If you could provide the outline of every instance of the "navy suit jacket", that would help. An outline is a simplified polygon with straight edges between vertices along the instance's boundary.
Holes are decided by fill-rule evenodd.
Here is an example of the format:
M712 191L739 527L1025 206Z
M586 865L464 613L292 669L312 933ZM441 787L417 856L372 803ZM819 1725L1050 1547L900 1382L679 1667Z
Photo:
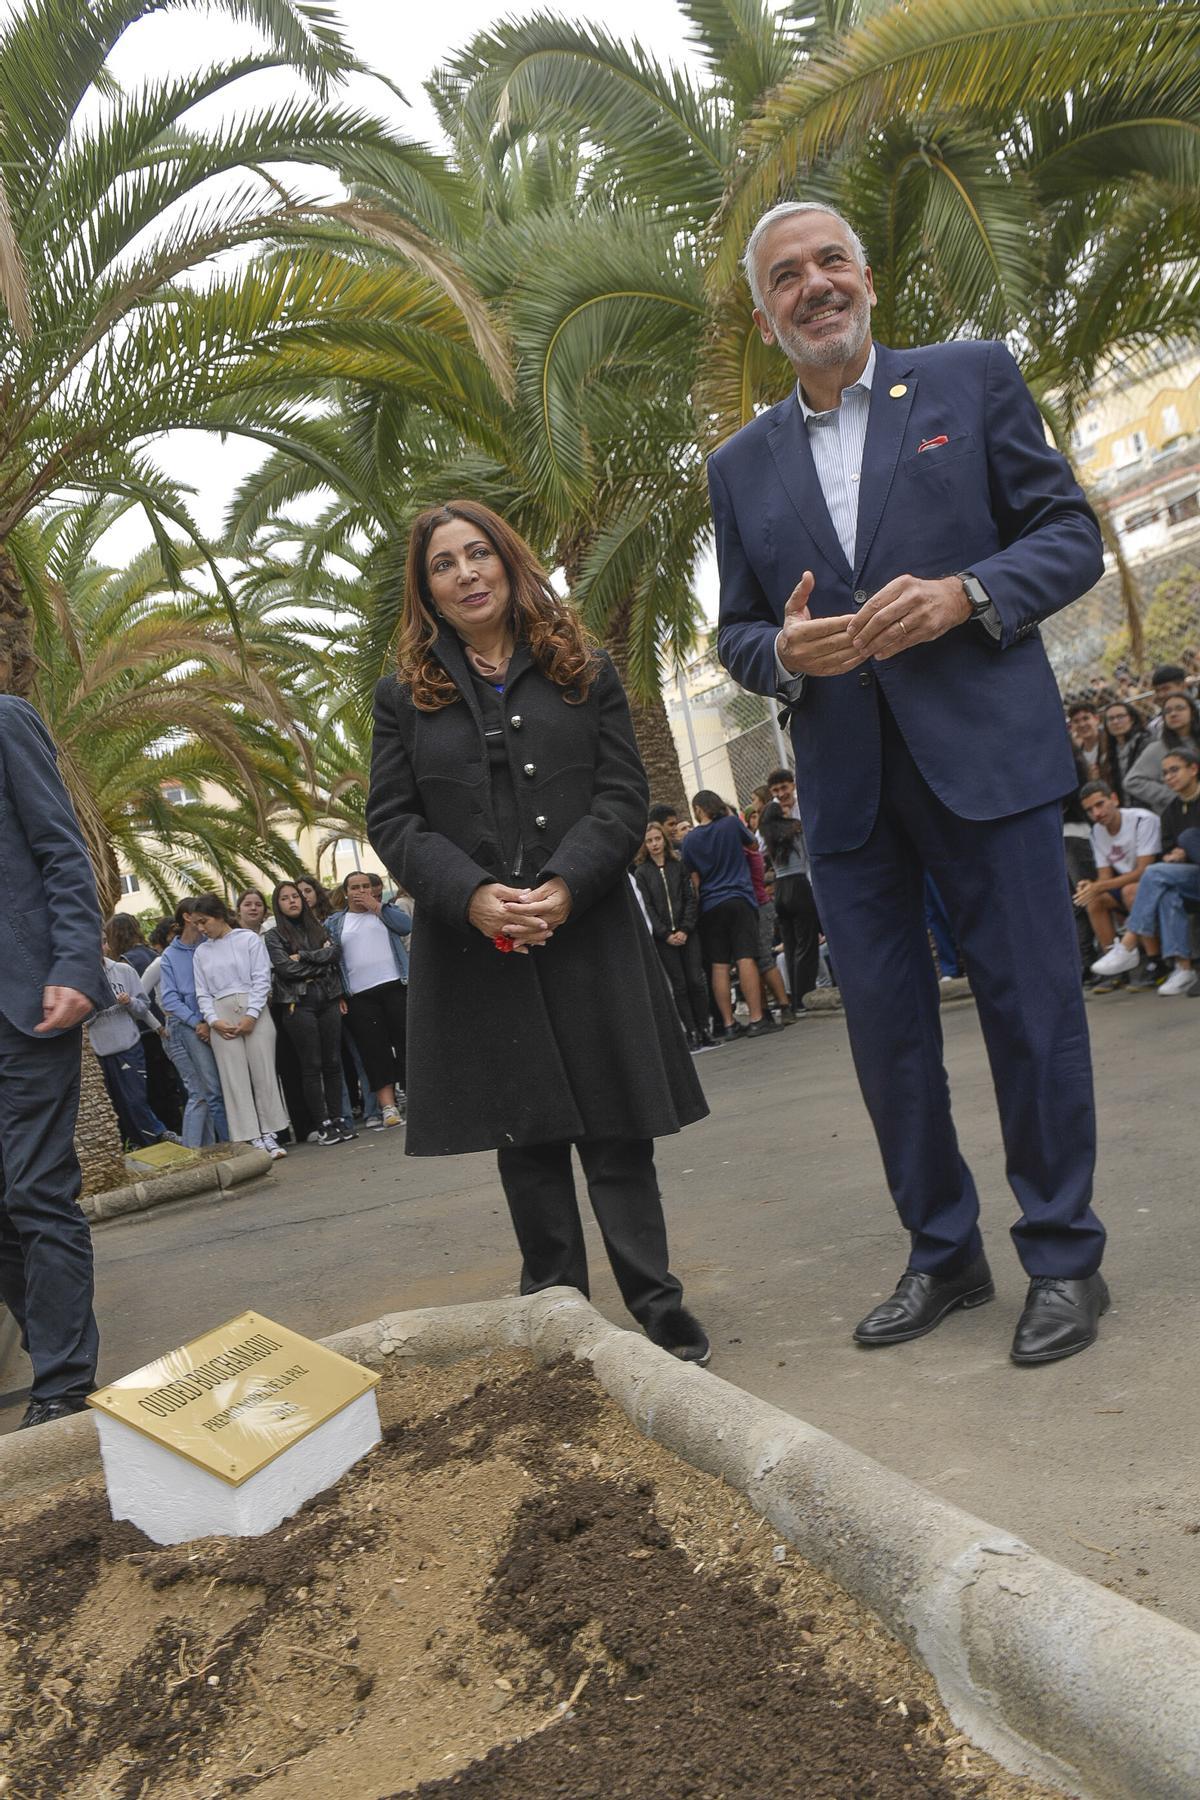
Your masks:
M102 925L92 868L74 810L58 771L52 740L35 710L22 699L0 693L0 1013L21 1032L31 1036L43 1017L42 992L47 985L71 987L87 995L100 1009L114 1002L103 968L100 943Z
M897 352L878 345L861 475L855 566L849 567L828 514L796 393L740 430L709 458L708 471L720 577L719 659L742 686L765 695L779 690L773 647L788 597L807 568L814 572L813 617L850 614L889 581L905 573L930 579L970 571L987 588L1003 626L999 642L971 620L938 639L841 676L809 679L791 717L800 804L809 846L819 855L853 850L864 844L876 820L881 774L877 679L918 767L935 794L959 817L982 821L1012 815L1065 795L1077 780L1060 699L1037 624L1093 586L1104 570L1099 527L1063 457L1047 444L1040 415L1011 355L999 342L963 342ZM947 441L920 452L922 441L944 436Z

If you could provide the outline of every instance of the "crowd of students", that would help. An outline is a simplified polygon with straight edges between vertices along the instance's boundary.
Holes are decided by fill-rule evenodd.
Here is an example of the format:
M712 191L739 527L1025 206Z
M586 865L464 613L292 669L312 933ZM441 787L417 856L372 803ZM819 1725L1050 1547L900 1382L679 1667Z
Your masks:
M87 1028L126 1144L133 1148L166 1140L197 1148L225 1141L251 1142L277 1160L287 1155L281 1137L330 1147L357 1137L356 1116L366 1129L389 1129L403 1125L410 911L386 900L380 876L355 870L344 881L337 905L313 877L278 883L269 902L257 888L242 893L232 911L215 892L188 896L145 937L137 919L117 914L105 925L105 966L116 1003L93 1017Z
M286 1138L333 1146L356 1137L356 1119L369 1130L403 1124L410 911L386 900L380 876L357 870L346 878L336 903L311 876L279 883L270 898L247 889L231 912L215 892L187 897L145 937L132 915L114 915L105 927L105 969L117 1000L88 1029L125 1142L132 1147L170 1139L196 1148L228 1140L252 1142L281 1159ZM773 769L742 814L711 789L695 794L689 818L670 805L655 804L631 878L691 1048L696 1053L777 1030L805 1014L804 996L836 979L825 952L792 770ZM1125 984L1171 997L1200 994L1200 707L1181 666L1165 665L1155 671L1152 707L1127 698L1074 702L1067 709L1080 786L1064 805L1064 831L1084 982L1098 993ZM960 973L952 926L933 881L925 880L931 949L944 981Z
M665 803L652 806L645 840L634 867L633 878L691 1048L699 1052L744 1037L755 1038L789 1024L805 1013L804 998L819 982L820 932L792 771L784 766L771 772L744 818L711 789L693 796L690 820ZM744 1023L734 1016L738 992L748 1015Z
M1200 707L1182 665L1164 665L1154 671L1152 704L1126 698L1075 702L1066 708L1080 785L1063 806L1068 870L1077 914L1082 979L1098 993L1126 983L1171 997L1200 995ZM656 805L632 875L692 1049L700 1051L743 1036L756 1037L805 1014L804 996L834 978L824 946L792 770L774 769L741 814L711 790L694 795L690 819L669 805ZM952 923L935 883L927 873L925 899L931 951L943 982L962 974ZM734 1018L737 990L745 1004L745 1024Z
M1183 665L1164 665L1153 672L1153 705L1142 708L1135 700L1077 701L1066 709L1081 785L1067 806L1064 826L1086 984L1097 992L1124 985L1156 991L1164 997L1200 996L1195 960L1200 949L1200 707Z

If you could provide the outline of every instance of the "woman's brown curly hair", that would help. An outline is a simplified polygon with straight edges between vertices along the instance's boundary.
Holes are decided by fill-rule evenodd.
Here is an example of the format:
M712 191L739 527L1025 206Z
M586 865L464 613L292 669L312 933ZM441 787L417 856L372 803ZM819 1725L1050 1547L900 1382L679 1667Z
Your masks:
M457 519L473 524L493 544L509 578L515 635L528 644L535 663L546 677L569 692L565 697L576 703L584 700L597 674L595 646L572 607L555 593L547 575L524 540L501 517L480 502L456 499L424 511L415 519L409 538L403 611L399 637L398 660L400 678L410 687L413 703L421 711L437 711L459 698L459 688L433 651L441 628L429 588L426 564L429 542L436 528Z

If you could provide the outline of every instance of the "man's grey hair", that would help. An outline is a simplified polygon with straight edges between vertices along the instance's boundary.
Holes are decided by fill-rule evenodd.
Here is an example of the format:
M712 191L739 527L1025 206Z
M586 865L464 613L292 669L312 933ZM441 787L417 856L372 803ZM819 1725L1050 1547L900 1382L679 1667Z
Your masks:
M819 202L788 201L777 204L760 217L748 239L742 261L755 305L759 310L765 310L765 303L757 269L757 256L762 239L774 224L786 217L811 213L819 213L829 216L840 224L847 234L854 255L861 271L867 267L867 255L863 243L847 219L831 205Z

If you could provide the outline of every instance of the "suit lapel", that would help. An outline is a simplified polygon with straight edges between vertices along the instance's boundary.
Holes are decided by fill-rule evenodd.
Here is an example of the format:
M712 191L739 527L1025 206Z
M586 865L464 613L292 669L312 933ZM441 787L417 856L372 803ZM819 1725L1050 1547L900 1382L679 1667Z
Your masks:
M859 501L854 578L857 585L873 542L892 483L917 385L910 359L878 344L859 488ZM903 393L892 393L893 388L903 388Z
M849 578L850 571L828 511L815 468L807 431L798 398L794 394L782 404L775 424L769 429L768 442L781 480L805 528L827 563L837 572Z

